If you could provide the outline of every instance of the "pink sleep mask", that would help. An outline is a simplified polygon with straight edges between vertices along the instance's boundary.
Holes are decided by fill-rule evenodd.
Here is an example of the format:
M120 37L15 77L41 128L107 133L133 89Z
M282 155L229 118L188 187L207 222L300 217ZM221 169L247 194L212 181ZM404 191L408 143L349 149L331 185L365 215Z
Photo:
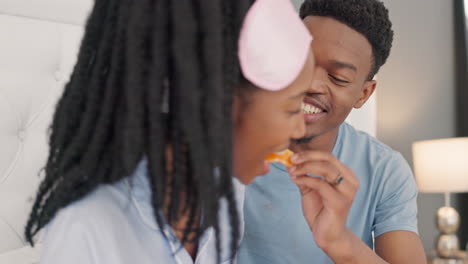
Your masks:
M294 82L303 68L309 52L312 39L311 35L297 14L290 0L257 0L250 8L245 18L243 26L240 33L238 54L243 75L248 81L261 88L272 91L277 91L285 88Z

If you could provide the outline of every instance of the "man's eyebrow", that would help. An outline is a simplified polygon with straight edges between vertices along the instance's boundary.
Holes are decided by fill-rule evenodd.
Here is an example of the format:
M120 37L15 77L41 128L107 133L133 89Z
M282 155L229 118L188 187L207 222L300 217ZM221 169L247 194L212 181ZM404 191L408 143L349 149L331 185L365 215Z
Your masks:
M343 62L335 60L331 60L331 65L336 68L347 68L352 70L356 72L357 72L357 67L354 65L350 63Z

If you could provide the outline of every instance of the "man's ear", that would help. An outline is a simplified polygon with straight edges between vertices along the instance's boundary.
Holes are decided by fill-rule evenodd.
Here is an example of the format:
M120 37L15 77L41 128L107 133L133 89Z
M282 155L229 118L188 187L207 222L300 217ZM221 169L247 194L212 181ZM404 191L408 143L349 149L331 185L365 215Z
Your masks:
M361 92L360 98L357 101L354 106L354 108L358 109L362 107L367 101L374 92L377 84L375 80L370 80L372 81L366 81L364 84L364 86Z

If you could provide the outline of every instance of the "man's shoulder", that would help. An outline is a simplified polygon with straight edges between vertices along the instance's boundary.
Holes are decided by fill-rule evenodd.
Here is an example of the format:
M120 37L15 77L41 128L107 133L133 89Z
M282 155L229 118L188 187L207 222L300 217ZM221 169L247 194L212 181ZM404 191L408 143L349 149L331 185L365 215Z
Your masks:
M389 146L365 132L356 129L348 124L344 123L341 128L340 143L335 154L339 159L354 171L363 175L367 175L372 178L376 177L381 181L388 179L396 180L400 178L404 179L412 177L411 169L408 163L401 153L393 149Z
M406 162L401 154L401 153L395 150L386 144L366 132L359 130L355 128L351 125L347 123L343 123L339 133L343 133L340 137L341 142L338 143L343 146L339 146L338 154L342 154L340 152L352 151L356 154L367 156L371 161L384 161L395 160L401 162Z

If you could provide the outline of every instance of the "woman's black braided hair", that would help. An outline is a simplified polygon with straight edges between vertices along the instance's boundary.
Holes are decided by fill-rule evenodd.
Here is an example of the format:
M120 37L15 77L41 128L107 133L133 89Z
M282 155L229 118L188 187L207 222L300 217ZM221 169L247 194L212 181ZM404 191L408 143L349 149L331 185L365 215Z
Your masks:
M242 78L237 57L237 40L244 16L253 0L95 0L95 5L88 19L77 62L56 109L50 131L50 151L44 171L45 177L40 185L25 231L26 238L32 245L34 236L51 221L60 209L84 197L102 184L113 183L131 175L142 159L148 159L148 177L152 191L152 203L155 213L155 220L161 228L165 222L176 223L179 219L181 210L190 214L189 224L184 231L183 243L188 241L189 234L196 230L195 242L204 230L212 226L216 231L218 254L220 250L218 218L219 201L223 199L227 200L231 230L231 253L236 249L239 236L239 222L232 184L232 100ZM172 151L172 170L166 170L167 157L165 153L169 146ZM158 213L165 205L165 216ZM203 220L199 227L197 217Z

